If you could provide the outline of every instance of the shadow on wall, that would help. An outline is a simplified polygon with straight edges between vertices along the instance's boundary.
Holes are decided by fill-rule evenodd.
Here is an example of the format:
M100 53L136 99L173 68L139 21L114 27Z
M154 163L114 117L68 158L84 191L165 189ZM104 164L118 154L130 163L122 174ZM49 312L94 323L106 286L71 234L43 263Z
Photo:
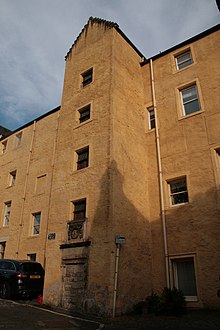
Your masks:
M127 198L124 192L124 179L118 169L117 164L113 161L101 180L100 197L92 225L91 232L90 264L89 273L90 278L88 290L93 297L92 304L100 314L107 314L112 309L116 251L115 236L120 234L126 237L126 242L120 251L116 313L123 313L131 310L135 303L147 297L152 291L161 292L166 285L165 272L165 263L161 219L151 222L134 205L142 196L135 197L132 202ZM214 187L194 196L187 204L168 209L166 213L166 217L168 244L168 251L170 255L170 266L172 257L179 258L194 256L198 296L204 306L217 306L219 302L216 293L219 286L220 243L219 239L220 227L220 212L219 197ZM146 201L146 208L151 201Z
M147 293L151 293L151 240L149 220L133 205L140 197L136 195L133 203L127 198L123 190L124 186L124 179L117 166L116 162L113 160L111 164L105 172L100 181L100 196L91 226L91 240L89 268L89 286L88 290L91 296L93 296L88 306L89 312L94 310L100 314L111 314L113 303L113 299L115 268L116 251L115 236L120 235L125 236L126 242L120 251L117 303L117 309L118 313L124 312L143 296L143 292ZM132 189L134 191L135 185Z
M90 235L91 245L86 247L77 247L65 250L72 255L72 260L65 271L63 290L69 289L69 294L65 308L71 310L78 310L73 306L81 306L80 310L86 312L98 315L112 315L115 268L116 251L115 236L120 235L125 236L126 242L120 250L116 311L116 315L130 311L137 302L146 298L153 291L160 292L166 284L162 228L160 218L151 222L134 205L136 203L139 209L138 198L145 199L144 195L137 195L132 202L127 198L124 192L124 179L118 169L117 164L113 161L100 180L100 195L91 225ZM191 255L195 258L199 297L206 306L217 306L219 302L216 293L219 286L220 245L219 241L220 225L220 212L219 199L215 187L203 193L198 194L187 204L168 209L166 213L166 218L168 242L168 250L171 257L180 258ZM151 201L144 201L145 207L149 206Z

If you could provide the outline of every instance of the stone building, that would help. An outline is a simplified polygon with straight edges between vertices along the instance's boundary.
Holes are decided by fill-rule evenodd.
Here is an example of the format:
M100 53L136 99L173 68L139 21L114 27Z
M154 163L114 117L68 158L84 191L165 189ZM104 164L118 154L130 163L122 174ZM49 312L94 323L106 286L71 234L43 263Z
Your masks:
M40 261L46 270L44 297L45 304L61 306L67 309L109 315L130 310L134 304L143 299L153 291L160 293L165 286L175 286L183 291L189 307L219 307L219 299L216 294L220 286L219 276L220 272L220 147L219 72L218 68L219 52L219 25L149 59L145 58L115 23L91 17L67 54L64 84L61 106L36 119L1 139L0 174L0 250L2 258L30 259Z

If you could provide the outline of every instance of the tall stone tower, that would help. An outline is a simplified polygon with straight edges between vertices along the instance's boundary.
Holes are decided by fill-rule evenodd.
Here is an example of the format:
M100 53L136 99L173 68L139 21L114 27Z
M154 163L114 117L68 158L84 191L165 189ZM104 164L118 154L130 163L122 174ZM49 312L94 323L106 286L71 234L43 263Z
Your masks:
M116 248L115 239L116 235L124 235L126 242L126 249L121 248L120 259L120 273L118 277L118 305L126 309L131 302L137 300L139 295L150 288L151 266L150 240L147 207L147 170L145 129L144 125L143 86L140 63L143 55L127 40L116 24L91 17L66 56L66 68L54 165L54 173L52 189L51 212L49 219L49 231L58 232L61 249L55 258L53 246L58 242L50 241L47 248L47 269L58 269L62 258L61 271L48 277L46 283L45 298L48 302L58 298L53 295L59 295L63 305L68 308L76 306L90 310L97 309L105 313L112 309L114 290ZM71 230L71 219L77 218L78 207L82 212L84 220L82 237L74 238L63 230L65 222ZM68 290L68 278L80 278L73 291ZM63 277L63 290L54 291L54 287Z

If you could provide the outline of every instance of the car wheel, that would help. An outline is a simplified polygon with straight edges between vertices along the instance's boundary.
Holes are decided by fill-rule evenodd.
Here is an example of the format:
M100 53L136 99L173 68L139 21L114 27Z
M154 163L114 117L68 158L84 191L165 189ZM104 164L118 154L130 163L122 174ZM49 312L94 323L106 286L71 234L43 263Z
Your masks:
M9 299L11 296L11 291L10 286L7 282L3 282L1 285L0 290L0 294L1 298L5 299Z

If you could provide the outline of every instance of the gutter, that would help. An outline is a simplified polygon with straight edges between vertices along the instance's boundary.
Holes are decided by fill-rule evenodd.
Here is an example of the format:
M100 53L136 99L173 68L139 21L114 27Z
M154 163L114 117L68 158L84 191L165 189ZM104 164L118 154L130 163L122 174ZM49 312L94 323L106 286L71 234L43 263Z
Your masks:
M16 253L16 257L18 260L19 256L19 250L20 246L21 234L23 223L24 208L26 199L27 185L29 176L29 172L31 159L33 148L33 144L35 135L36 127L36 119L33 124L33 128L29 153L27 165L27 168L25 178L23 195L22 200L23 200L21 208L21 213L20 217L18 233L18 237Z
M187 46L187 45L205 37L212 33L213 33L219 30L220 28L220 24L218 24L214 26L188 39L159 53L155 55L148 59L144 59L140 64L142 66L150 62L151 59L155 60L156 59L161 57L181 47Z

